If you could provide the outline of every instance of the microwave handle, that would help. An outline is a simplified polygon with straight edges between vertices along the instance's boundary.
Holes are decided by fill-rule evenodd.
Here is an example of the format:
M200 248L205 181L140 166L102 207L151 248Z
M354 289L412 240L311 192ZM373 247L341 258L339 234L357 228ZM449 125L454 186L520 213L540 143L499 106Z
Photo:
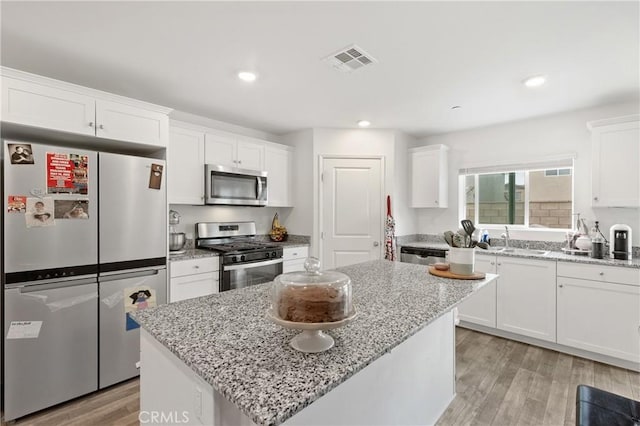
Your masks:
M257 199L260 200L262 196L263 188L261 177L256 177L257 183Z

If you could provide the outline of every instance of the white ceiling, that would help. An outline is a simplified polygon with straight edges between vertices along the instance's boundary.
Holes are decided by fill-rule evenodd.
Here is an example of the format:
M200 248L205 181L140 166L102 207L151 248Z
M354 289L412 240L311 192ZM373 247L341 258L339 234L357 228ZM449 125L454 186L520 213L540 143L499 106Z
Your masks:
M278 134L309 127L353 128L359 119L370 119L374 128L401 129L418 137L609 103L639 99L640 59L639 2L236 2L68 2L1 2L1 61L3 65L175 108L183 111ZM320 59L354 42L378 59L379 63L347 75L333 69ZM520 81L534 74L548 74L548 84L537 90L526 89ZM235 78L239 69L256 70L260 79L251 85ZM462 109L450 110L452 105L462 105Z

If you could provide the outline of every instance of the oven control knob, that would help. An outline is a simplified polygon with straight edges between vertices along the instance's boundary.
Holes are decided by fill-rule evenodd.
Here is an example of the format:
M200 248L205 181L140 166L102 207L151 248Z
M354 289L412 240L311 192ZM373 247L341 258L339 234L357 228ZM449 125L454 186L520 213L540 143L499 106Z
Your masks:
M245 261L245 257L243 254L240 259L241 261Z
M275 251L271 253L271 257L274 257L275 259L276 255L276 252Z
M265 254L265 258L269 258L269 254L267 251Z
M233 262L237 262L237 257L235 256L233 256L232 259Z

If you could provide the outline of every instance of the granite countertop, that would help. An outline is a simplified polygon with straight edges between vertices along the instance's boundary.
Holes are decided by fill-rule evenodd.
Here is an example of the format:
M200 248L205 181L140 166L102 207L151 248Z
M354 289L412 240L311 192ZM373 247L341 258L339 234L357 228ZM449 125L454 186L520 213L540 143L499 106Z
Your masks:
M357 319L345 327L329 331L337 343L329 351L317 354L305 354L290 348L289 341L298 331L284 329L268 321L265 316L269 304L270 283L160 306L131 314L145 329L254 422L261 425L278 425L286 420L448 311L480 287L497 277L489 274L485 280L450 280L429 275L425 266L378 260L337 269L351 277L353 285L353 300L359 314Z
M509 257L513 257L537 259L555 260L559 261L612 266L628 267L640 269L640 259L636 258L629 260L617 260L608 258L600 259L595 259L588 256L580 255L573 255L556 251L549 251L545 254L516 252L517 253L507 253L489 250L477 249L477 254L488 255L495 255ZM407 247L425 248L448 249L449 247L446 243L430 242L425 242L421 241L402 244L402 246Z
M199 258L212 257L218 257L219 255L218 253L210 250L198 249L186 249L184 253L178 254L169 253L169 262L177 261L190 260Z

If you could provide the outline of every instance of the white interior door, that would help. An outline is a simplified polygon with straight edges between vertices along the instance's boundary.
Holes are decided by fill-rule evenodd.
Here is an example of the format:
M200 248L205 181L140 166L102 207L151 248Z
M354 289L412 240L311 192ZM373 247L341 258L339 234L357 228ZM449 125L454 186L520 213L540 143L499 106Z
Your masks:
M383 196L381 159L331 158L322 161L321 202L322 215L321 222L321 248L323 268L329 269L381 258L382 244L382 200Z

